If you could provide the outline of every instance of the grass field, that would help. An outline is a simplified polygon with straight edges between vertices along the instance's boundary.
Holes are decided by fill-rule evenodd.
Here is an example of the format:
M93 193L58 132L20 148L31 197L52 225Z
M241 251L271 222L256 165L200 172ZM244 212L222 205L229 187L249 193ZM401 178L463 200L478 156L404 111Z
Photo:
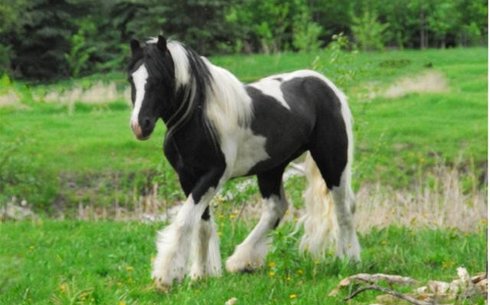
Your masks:
M424 283L430 279L449 281L456 277L455 267L464 266L472 274L486 269L486 235L484 230L468 234L447 230L421 230L415 232L406 228L392 228L381 230L374 230L360 238L363 246L362 263L355 265L328 258L323 262L317 262L298 254L295 237L289 237L292 228L288 225L283 226L274 234L275 240L265 268L253 274L226 274L220 278L208 279L194 283L187 281L174 287L170 293L162 294L155 291L149 277L151 258L154 254L154 233L161 225L129 222L105 222L44 221L38 222L2 223L0 229L0 304L216 304L222 304L234 297L238 299L237 304L345 304L342 299L347 295L347 290L335 298L326 296L342 278L359 272L399 274L412 277ZM248 230L246 225L222 219L218 222L223 256L230 255L234 245L243 239ZM373 304L375 294L367 293L349 304ZM459 304L483 304L483 299L471 299Z
M326 296L342 278L360 272L401 274L425 281L432 279L449 281L456 276L456 267L463 266L471 273L485 271L487 255L486 217L487 201L487 49L475 48L352 54L327 51L316 54L292 54L215 57L211 61L229 69L246 83L270 74L304 68L313 68L327 75L347 93L355 120L356 149L353 182L359 192L361 221L370 222L370 218L381 218L376 207L383 205L383 216L391 217L388 223L373 229L367 224L361 234L362 262L356 265L329 258L320 263L303 257L297 251L297 236L290 236L293 224L287 221L274 235L275 240L265 268L254 274L230 275L193 283L186 281L166 295L154 292L149 276L155 233L163 224L159 222L151 223L110 221L112 207L121 207L128 214L135 213L149 202L163 209L183 199L177 180L161 152L164 128L160 123L149 142L137 142L129 129L130 108L123 98L126 85L123 74L97 76L45 85L31 85L0 79L0 208L8 203L25 201L41 217L34 220L0 222L0 304L223 304L233 296L238 304L344 304L342 297L330 298ZM256 187L239 188L244 179L227 185L218 200L216 209L223 258L231 254L233 247L243 239L257 217L256 212L236 222L240 202L257 202ZM116 87L118 95L97 103L80 100L80 91L87 91L101 83ZM300 208L304 178L294 177L286 183L286 191L295 207ZM417 224L418 217L435 218L437 208L447 204L448 221ZM106 218L99 222L63 221L52 218L76 218L89 213L83 208L90 208L91 218ZM375 293L367 293L350 304L375 303ZM458 222L473 223L465 232L447 227L459 227ZM476 207L485 211L471 218L467 210ZM483 300L461 300L461 304L483 304ZM411 206L415 214L400 212L404 206ZM1 103L14 93L16 103ZM58 97L56 102L50 101L53 95Z

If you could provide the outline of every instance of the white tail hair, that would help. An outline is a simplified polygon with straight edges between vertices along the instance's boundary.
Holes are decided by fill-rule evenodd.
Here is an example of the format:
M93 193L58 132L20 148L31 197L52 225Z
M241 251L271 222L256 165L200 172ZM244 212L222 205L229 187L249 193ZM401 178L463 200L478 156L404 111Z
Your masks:
M298 220L297 229L303 224L304 230L304 234L300 242L299 247L300 251L305 252L309 252L314 259L319 259L323 258L328 250L335 249L338 239L338 234L339 230L335 213L335 207L332 197L318 168L310 153L308 151L304 164L304 169L306 178L308 185L303 195L305 202L305 214Z

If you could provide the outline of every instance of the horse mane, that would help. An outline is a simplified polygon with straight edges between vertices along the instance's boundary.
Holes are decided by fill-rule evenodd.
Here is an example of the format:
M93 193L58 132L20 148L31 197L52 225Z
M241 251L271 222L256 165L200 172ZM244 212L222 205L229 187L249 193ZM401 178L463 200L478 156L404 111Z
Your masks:
M249 126L252 116L251 99L247 94L242 83L232 74L223 68L214 65L205 58L200 56L192 49L177 41L167 40L167 48L173 60L175 92L181 103L174 115L167 124L170 129L167 135L176 131L186 123L199 108L203 109L203 116L205 127L210 131L210 135L217 141L223 137L224 133L234 130L235 128ZM151 39L148 43L156 43L157 39ZM158 63L155 67L160 70Z

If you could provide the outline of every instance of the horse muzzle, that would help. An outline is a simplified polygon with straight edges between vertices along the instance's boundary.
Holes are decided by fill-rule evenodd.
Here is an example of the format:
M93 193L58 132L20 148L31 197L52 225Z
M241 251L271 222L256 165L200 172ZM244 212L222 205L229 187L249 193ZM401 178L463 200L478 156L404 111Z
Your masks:
M145 140L149 139L151 132L151 130L149 133L145 134L145 133L141 127L138 122L131 121L131 128L133 132L137 139L142 141Z

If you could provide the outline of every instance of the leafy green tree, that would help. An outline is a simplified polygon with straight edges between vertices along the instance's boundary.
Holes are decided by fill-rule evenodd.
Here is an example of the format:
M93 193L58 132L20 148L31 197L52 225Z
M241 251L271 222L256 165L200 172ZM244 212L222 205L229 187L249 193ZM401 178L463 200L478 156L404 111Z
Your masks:
M17 36L10 37L9 41L12 45L14 53L11 61L15 72L26 78L45 80L69 76L69 67L65 59L65 53L69 52L70 46L69 38L76 28L76 20L80 15L84 14L84 7L75 5L65 0L33 0L28 3L25 8L19 21Z
M293 11L296 7L296 2L293 0L280 1L282 0L270 0L266 1L258 0L246 0L238 3L228 9L228 21L235 24L235 28L239 34L238 35L246 40L245 44L252 45L248 49L257 50L267 53L274 53L288 48L291 35L290 31Z
M18 1L7 1L0 3L0 75L4 73L9 72L12 54L13 51L10 45L10 38L17 36L21 27L21 23L20 22L22 13L27 6L27 0L20 0Z
M93 37L97 30L95 24L87 19L82 19L79 23L79 27L77 32L69 38L70 44L70 51L65 54L65 58L68 63L70 70L70 75L76 77L80 76L81 72L90 68L88 66L91 55L96 52L96 48L87 43L87 37Z
M374 50L379 50L384 48L384 33L388 26L387 24L380 23L378 20L378 16L375 11L366 9L361 16L353 16L353 21L352 30L355 40L357 44L360 49L365 51Z
M446 40L449 33L455 31L460 20L460 13L457 9L455 1L441 0L437 0L433 2L436 9L430 12L430 13L427 17L427 22L431 32L433 33L438 45L442 47L446 47Z
M300 1L297 2L299 9L299 11L294 18L293 25L293 34L292 43L294 47L298 50L303 51L315 51L319 49L321 44L320 37L324 29L317 23L312 20L312 15L308 6Z

